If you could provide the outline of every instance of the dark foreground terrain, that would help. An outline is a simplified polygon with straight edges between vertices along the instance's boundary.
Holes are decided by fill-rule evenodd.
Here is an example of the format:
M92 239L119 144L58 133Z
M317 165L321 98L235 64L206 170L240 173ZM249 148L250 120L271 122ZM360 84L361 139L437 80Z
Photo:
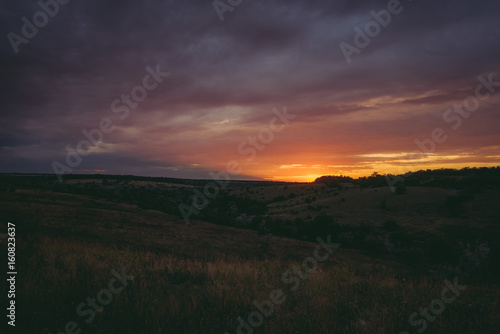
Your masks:
M0 174L0 239L2 267L7 268L7 223L14 223L16 231L16 331L20 333L111 333L478 333L498 333L500 329L500 204L499 168L429 171L406 176L404 181L391 190L382 175L354 180L342 177L320 178L315 183L231 182L220 187L217 194L200 199L209 180L180 180L126 176L73 175L60 182L52 175ZM6 309L9 287L2 269L1 295Z

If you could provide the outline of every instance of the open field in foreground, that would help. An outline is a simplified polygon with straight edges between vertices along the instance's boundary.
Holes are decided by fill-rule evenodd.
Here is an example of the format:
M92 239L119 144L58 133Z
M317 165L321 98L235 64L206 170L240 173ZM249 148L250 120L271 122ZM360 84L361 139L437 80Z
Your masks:
M485 204L482 216L475 217L470 227L471 235L490 242L487 246L471 244L469 248L458 249L459 262L443 263L454 254L438 244L426 249L425 239L435 237L450 246L455 235L445 234L449 225L461 223L463 233L467 216L481 209L480 203L495 198L496 190L481 193L470 199L464 213L457 218L441 217L439 226L433 226L431 218L420 224L427 226L422 233L411 220L401 219L413 202L421 206L422 214L437 217L450 190L408 187L407 194L397 197L382 188L363 190L359 196L352 190L345 190L332 197L342 196L345 209L337 219L351 217L346 226L356 225L348 210L355 210L355 201L378 203L385 200L388 206L382 210L371 203L370 210L381 215L375 218L375 226L361 226L369 231L362 243L340 244L340 248L322 247L315 239L268 235L244 226L222 226L196 219L188 225L178 216L157 210L143 208L130 202L89 195L54 191L33 185L5 189L0 194L1 233L6 233L8 220L16 224L16 253L18 272L16 284L16 329L22 333L112 333L420 333L497 333L500 326L500 288L494 264L496 260L494 242L498 232L495 223L495 208ZM421 259L393 251L397 244L394 237L404 233L419 240L414 246L422 246ZM281 191L283 197L290 198L289 192L317 197L318 205L329 200L329 196L316 192L317 185L291 185ZM265 217L279 217L287 204L270 201ZM375 237L387 237L393 244L392 251L384 250L369 240ZM249 197L263 191L260 185L249 187ZM279 196L281 186L268 185L273 197ZM5 238L0 240L2 258L7 259ZM4 277L0 289L2 296L7 296L8 288ZM433 251L446 253L441 259L429 258ZM383 224L387 219L397 219L397 226ZM246 188L235 186L230 192L247 192ZM432 202L434 206L425 212L423 202ZM319 234L314 237L328 241L329 234ZM480 257L482 247L486 247L488 256ZM355 238L365 231L351 230ZM332 240L341 237L331 234Z

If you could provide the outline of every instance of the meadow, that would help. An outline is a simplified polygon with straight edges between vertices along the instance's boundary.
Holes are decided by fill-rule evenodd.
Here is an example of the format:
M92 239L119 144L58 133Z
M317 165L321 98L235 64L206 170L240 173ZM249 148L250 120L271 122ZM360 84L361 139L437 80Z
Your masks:
M500 326L500 291L497 266L498 209L493 205L499 193L494 187L477 193L466 201L458 217L449 209L449 198L461 190L438 187L408 186L404 195L397 195L382 187L342 190L318 184L234 184L226 193L233 198L247 198L233 203L239 208L232 223L224 214L224 225L201 220L205 217L212 218L210 207L188 226L179 215L151 208L135 202L131 189L142 194L153 188L180 200L197 184L175 184L152 181L129 181L128 196L108 197L108 191L125 193L123 179L66 180L63 190L46 177L18 175L2 178L0 197L2 222L0 233L5 233L7 221L15 221L18 270L16 295L18 332L26 333L149 333L421 333L497 333ZM341 245L323 261L304 267L304 260L313 257L319 244L316 238L329 238ZM132 277L126 286L107 301L102 291L110 288L109 283L123 271ZM6 258L6 239L0 239L2 257ZM266 211L259 214L258 202L268 203ZM466 287L454 296L452 284ZM88 298L97 300L97 307L92 312ZM256 219L252 215L266 221L265 232ZM1 293L6 296L7 285L2 284Z

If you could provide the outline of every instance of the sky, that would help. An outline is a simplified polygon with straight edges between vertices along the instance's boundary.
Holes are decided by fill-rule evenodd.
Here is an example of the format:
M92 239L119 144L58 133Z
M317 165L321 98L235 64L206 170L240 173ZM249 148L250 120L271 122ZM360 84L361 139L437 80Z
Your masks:
M500 166L500 6L497 0L472 1L442 0L367 1L327 0L160 1L44 0L3 0L0 5L2 40L0 44L0 173L100 173L209 179L211 172L231 172L232 179L259 179L309 182L322 175L368 176L374 172L398 174L422 169Z

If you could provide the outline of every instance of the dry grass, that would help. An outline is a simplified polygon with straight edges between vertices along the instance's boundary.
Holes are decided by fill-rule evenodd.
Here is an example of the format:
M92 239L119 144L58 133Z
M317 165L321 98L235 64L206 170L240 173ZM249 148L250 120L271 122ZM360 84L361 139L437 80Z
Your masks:
M197 259L166 254L128 247L120 247L68 238L37 236L29 240L29 245L21 242L19 255L20 263L30 264L20 269L18 298L19 328L22 332L41 333L46 328L54 333L69 321L76 321L85 333L236 333L238 316L246 319L255 308L253 302L269 299L272 290L281 289L287 299L254 333L398 333L403 330L416 331L408 323L409 315L439 297L444 284L426 277L397 279L392 271L374 267L369 270L359 268L352 270L337 266L322 266L303 281L296 291L289 291L292 285L281 282L281 275L300 262L291 260ZM495 286L472 285L433 322L429 324L428 333L492 333L500 324L499 288ZM111 268L120 271L123 266L135 280L97 315L93 322L87 324L75 312L77 305L88 297L95 297L99 290L106 287L112 277Z
M314 252L317 244L275 236L268 250L263 247L265 237L253 231L214 225L195 220L190 226L177 217L151 210L142 210L133 205L114 203L85 196L19 189L12 193L0 193L0 215L16 223L19 272L16 297L18 308L17 328L20 333L59 333L68 321L76 321L84 333L237 333L238 317L246 318L255 310L254 301L268 300L273 289L282 289L287 299L254 333L380 333L418 332L408 322L409 316L439 297L444 286L443 281L430 278L413 266L397 262L392 258L374 257L353 249L340 249L294 291L290 291L291 285L282 282L282 275ZM319 185L289 185L286 190L281 186L254 187L248 196L267 201L279 195L287 196L293 192L297 198L271 205L272 215L296 217L290 212L306 204L292 205L298 200L315 195L319 199L311 204L328 206L322 211L335 215L335 205L341 197L346 197L339 223L358 223L366 216L374 215L382 221L393 217L405 228L432 232L458 223L441 216L436 204L448 197L447 190L411 187L406 195L397 197L385 189L347 190L336 196L322 193ZM431 323L425 333L497 333L500 326L500 290L498 284L470 281L462 295ZM122 266L135 277L133 282L96 316L89 325L74 310L89 297L94 297L113 277L111 270L121 271ZM470 202L471 226L497 232L499 226L491 224L498 215L498 193L483 193ZM378 206L385 197L393 211L382 213ZM233 192L246 194L246 190L235 186ZM0 256L4 258L6 247L2 240ZM6 296L6 286L4 282L0 287L1 294ZM4 220L0 225L0 232L5 228Z

